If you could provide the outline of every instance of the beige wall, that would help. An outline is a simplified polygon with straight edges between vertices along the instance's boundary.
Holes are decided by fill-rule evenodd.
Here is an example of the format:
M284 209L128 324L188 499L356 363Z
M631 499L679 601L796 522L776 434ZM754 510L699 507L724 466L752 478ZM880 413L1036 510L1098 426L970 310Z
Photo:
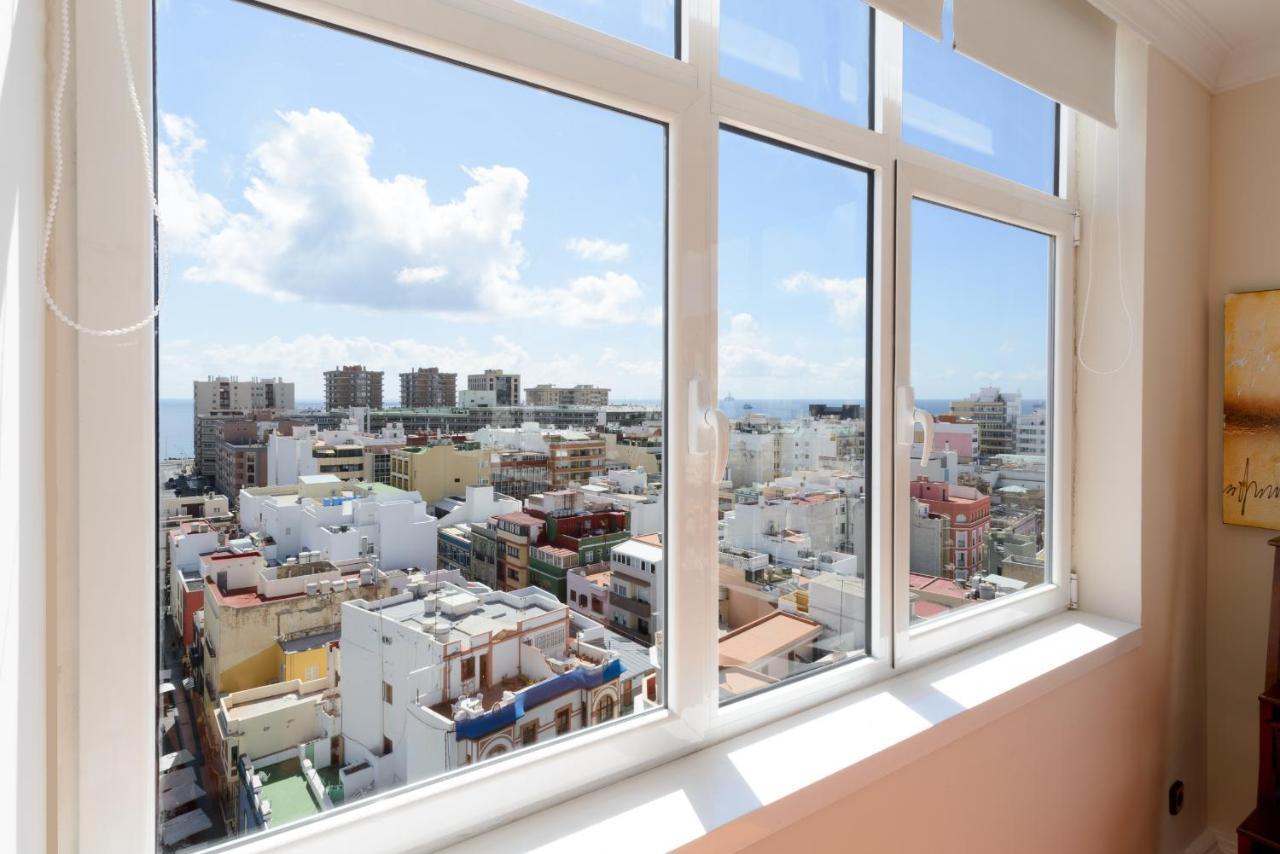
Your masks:
M1222 442L1222 305L1226 293L1280 287L1280 78L1214 96L1213 108L1210 287L1208 325L1210 361L1208 375L1207 591L1208 658L1209 820L1215 829L1231 830L1253 807L1257 762L1257 693L1262 690L1272 554L1266 543L1274 532L1226 525L1221 522Z
M1081 572L1081 595L1092 608L1123 613L1136 598L1138 574L1124 571L1139 562L1143 645L1136 650L1012 712L976 736L957 741L849 795L793 826L779 827L750 851L1134 852L1182 852L1204 832L1206 812L1203 615L1205 466L1197 451L1205 438L1207 223L1210 97L1198 84L1154 51L1143 79L1146 49L1125 37L1121 75L1136 103L1121 104L1123 227L1116 227L1113 204L1100 210L1093 311L1102 311L1090 352L1101 367L1114 367L1124 356L1125 323L1119 315L1114 234L1124 234L1126 291L1143 324L1129 365L1109 376L1081 375L1078 390L1076 559ZM1186 808L1176 819L1166 814L1166 791L1176 777L1186 783ZM688 848L692 851L724 850L732 825ZM1114 173L1115 146L1103 132L1103 174ZM770 808L740 820L768 826ZM1135 116L1145 79L1148 109Z

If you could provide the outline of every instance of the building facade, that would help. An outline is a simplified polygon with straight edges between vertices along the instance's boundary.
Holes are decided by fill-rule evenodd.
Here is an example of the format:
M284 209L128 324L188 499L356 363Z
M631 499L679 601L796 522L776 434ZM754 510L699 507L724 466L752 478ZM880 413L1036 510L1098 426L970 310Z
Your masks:
M519 406L521 402L521 379L519 374L509 374L500 369L486 369L483 373L468 375L467 390L475 392L490 391L495 393L495 406Z
M232 412L261 411L285 412L295 409L294 383L286 382L279 378L254 378L244 381L236 377L211 377L193 382L194 414L199 415Z
M457 373L442 373L436 366L427 368L417 368L409 372L400 374L400 406L408 408L417 407L453 407L457 400Z
M330 410L357 407L366 407L372 409L381 409L383 405L383 372L368 370L364 365L349 365L324 372L326 408Z
M542 384L525 390L526 403L531 406L607 406L610 390L592 385L576 385L572 387L559 387L546 384Z
M998 454L1016 454L1018 439L1018 423L1021 412L1021 395L1014 393L1006 393L995 387L984 387L967 399L951 401L950 414L969 420L978 425L979 447L977 453L981 458L989 458Z

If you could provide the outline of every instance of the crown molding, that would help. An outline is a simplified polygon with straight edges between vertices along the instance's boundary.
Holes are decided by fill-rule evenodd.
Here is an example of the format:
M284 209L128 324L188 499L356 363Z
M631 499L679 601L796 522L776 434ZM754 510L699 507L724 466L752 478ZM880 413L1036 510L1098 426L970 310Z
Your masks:
M1240 46L1228 56L1219 72L1214 92L1223 92L1280 76L1280 31L1259 38L1253 39Z
M1216 91L1220 70L1232 48L1225 38L1197 12L1183 0L1089 0L1093 5L1146 40L1183 68L1210 91Z

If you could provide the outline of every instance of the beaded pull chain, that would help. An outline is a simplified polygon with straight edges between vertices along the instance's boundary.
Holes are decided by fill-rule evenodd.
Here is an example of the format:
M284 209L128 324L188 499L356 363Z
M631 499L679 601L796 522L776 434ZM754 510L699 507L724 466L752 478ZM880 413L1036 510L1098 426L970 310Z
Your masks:
M63 176L62 111L71 53L71 29L70 0L62 0L60 9L61 23L61 46L59 68L53 104L52 129L54 157L52 184L44 226L43 243L38 272L45 302L52 313L65 324L83 334L106 337L126 335L146 327L159 315L168 279L166 258L160 253L159 293L154 307L147 316L136 322L122 327L105 329L89 327L70 317L58 304L48 287L47 271L50 245L57 213ZM146 122L137 91L125 29L122 0L114 0L116 29L130 98L138 129L152 218L156 224L151 236L151 250L157 255L157 233L163 226L157 196Z

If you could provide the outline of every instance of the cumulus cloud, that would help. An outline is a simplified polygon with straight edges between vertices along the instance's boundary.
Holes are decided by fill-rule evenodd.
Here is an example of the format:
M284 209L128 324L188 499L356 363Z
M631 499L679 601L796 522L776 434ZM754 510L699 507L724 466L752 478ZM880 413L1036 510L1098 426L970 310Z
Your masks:
M838 319L844 322L851 322L861 317L866 303L866 283L864 278L843 279L831 277L820 277L808 272L797 272L784 279L782 283L783 289L789 292L809 291L819 293L827 297L830 301Z
M403 174L385 178L374 175L369 161L375 139L354 128L341 113L313 109L278 113L278 123L249 156L250 179L243 192L244 210L229 212L212 195L198 191L193 161L204 145L190 119L165 117L166 148L161 157L162 210L173 225L175 241L196 261L183 274L190 280L234 286L281 302L297 300L389 310L418 310L446 317L548 317L566 325L648 321L652 309L636 280L615 272L578 278L562 286L534 287L520 280L526 254L520 238L530 183L523 171L503 164L463 168L470 183L459 197L442 202L431 198L425 178ZM586 247L601 260L617 260L619 243Z
M158 195L163 221L165 243L167 247L181 251L190 251L227 219L227 213L221 202L213 196L197 189L194 176L195 156L205 149L205 140L199 136L195 123L188 118L167 113L160 113L161 140L158 147Z
M595 239L580 237L576 237L567 241L565 245L567 250L582 259L593 261L618 262L626 260L629 256L630 249L628 243L616 243L601 239Z

